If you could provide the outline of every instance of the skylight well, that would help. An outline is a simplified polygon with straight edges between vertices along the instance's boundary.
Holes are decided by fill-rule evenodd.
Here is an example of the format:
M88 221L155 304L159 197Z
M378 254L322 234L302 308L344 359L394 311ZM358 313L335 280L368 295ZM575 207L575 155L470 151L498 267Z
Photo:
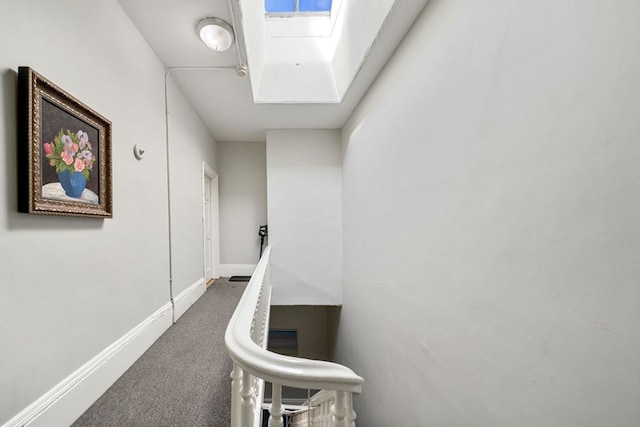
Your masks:
M396 0L232 0L239 2L243 23L254 103L340 103L345 95Z
M332 0L265 0L265 10L268 16L304 15L305 14L330 14L331 10Z

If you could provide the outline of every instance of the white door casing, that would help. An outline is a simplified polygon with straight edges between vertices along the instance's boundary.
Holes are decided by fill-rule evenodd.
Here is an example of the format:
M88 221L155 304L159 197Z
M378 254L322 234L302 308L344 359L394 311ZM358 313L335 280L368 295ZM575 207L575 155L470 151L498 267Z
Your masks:
M212 266L211 221L211 178L205 175L204 178L204 193L203 191L204 208L203 212L204 216L203 220L204 238L204 274L205 282L208 283L212 277Z
M203 237L204 253L203 266L205 283L212 279L220 278L219 269L219 245L218 196L218 176L216 172L203 161Z

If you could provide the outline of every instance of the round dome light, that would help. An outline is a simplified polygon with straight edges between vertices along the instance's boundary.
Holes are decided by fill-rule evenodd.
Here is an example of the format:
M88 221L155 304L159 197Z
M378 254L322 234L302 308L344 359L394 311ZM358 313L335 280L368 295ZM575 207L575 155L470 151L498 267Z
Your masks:
M229 24L222 20L217 18L206 18L197 23L197 32L202 41L211 49L215 51L227 51L234 42L234 36L232 27Z

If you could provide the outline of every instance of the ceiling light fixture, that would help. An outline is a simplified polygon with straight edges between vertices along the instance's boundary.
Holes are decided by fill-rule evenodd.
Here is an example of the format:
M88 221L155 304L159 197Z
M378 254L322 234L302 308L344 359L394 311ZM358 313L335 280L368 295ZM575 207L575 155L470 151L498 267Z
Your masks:
M197 32L202 41L211 49L215 51L227 51L234 42L234 35L232 27L226 22L217 18L205 18L198 22L197 27Z

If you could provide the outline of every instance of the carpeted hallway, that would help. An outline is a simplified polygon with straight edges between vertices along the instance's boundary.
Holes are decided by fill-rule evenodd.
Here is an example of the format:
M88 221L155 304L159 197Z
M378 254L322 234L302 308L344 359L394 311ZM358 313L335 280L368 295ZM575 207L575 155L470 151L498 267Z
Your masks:
M137 362L129 369L74 423L73 427L101 426L126 427L143 427L230 426L230 373L233 367L224 344L224 333L228 322L246 286L246 282L230 282L226 279L218 279L192 307L149 348Z

